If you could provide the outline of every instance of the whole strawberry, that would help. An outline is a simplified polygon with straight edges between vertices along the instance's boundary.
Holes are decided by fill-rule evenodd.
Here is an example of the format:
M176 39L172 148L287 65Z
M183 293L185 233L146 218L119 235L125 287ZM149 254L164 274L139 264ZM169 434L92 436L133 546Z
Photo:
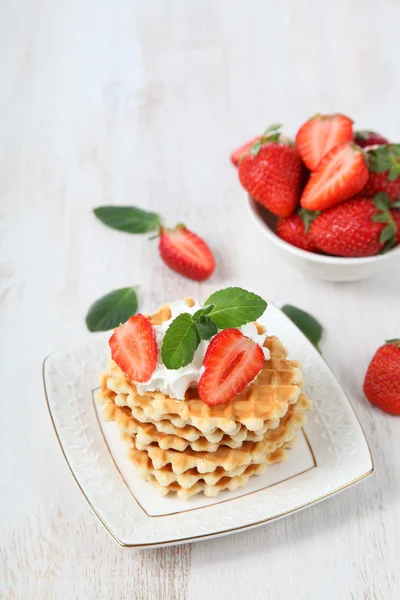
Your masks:
M308 233L308 229L301 215L296 213L286 218L279 218L276 229L276 234L285 241L303 250L311 252L318 252L317 248L311 239ZM317 216L318 212L314 214Z
M255 201L262 205L277 216L288 217L294 212L299 202L303 179L303 165L297 148L289 143L283 143L277 130L281 126L272 126L240 161L238 169L239 178L242 185L249 193Z
M362 148L366 148L367 146L378 145L389 144L389 141L380 134L372 131L364 130L354 132L354 139L356 144Z
M388 250L400 241L400 235L399 228L400 224L399 213L397 209L389 210L391 200L384 194L378 194L374 200L358 197L343 203L320 214L311 224L309 233L311 241L315 244L318 249L328 254L345 257L359 257L375 255Z
M367 151L367 160L369 172L369 176L366 185L360 193L365 197L372 197L380 192L384 192L388 194L389 198L393 201L400 198L400 144L389 144L380 146L371 150Z
M368 400L373 404L388 413L395 415L400 415L400 339L389 340L377 350L369 365L365 378L364 385L364 392Z

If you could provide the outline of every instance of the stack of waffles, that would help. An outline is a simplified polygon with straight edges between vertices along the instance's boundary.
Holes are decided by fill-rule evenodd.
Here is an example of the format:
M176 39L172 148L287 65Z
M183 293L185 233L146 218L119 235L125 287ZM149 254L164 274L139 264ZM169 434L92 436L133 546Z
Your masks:
M224 489L233 490L246 484L250 476L262 473L269 465L284 460L288 451L294 444L297 432L304 422L311 403L302 390L303 378L297 362L287 359L287 352L277 337L271 336L266 338L264 345L270 352L270 359L266 361L255 381L228 403L215 406L206 405L197 395L197 388L190 388L183 401L173 399L160 392L148 392L144 395L139 395L133 382L128 379L114 361L110 361L106 371L101 376L101 389L96 400L103 405L102 416L105 421L114 421L122 432L122 438L127 447L128 456L144 479L152 483L160 494L176 493L179 498L185 499L202 492L208 496L215 496ZM158 325L171 318L169 306L164 304L150 319L153 325Z

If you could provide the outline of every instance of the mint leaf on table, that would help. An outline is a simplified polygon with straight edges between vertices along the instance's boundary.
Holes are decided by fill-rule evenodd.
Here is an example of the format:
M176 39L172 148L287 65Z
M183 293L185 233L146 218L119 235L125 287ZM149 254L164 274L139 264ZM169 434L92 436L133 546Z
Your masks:
M323 329L319 322L310 314L292 305L284 305L281 310L298 327L320 353L319 342L320 344Z
M145 211L139 208L127 206L102 206L97 208L93 211L97 218L110 228L129 233L144 233L158 230L161 224L160 217L155 213Z
M206 316L201 316L196 323L197 330L201 339L205 340L209 340L218 333L218 329L214 322L212 321L210 317Z
M267 304L260 296L238 287L231 287L213 293L206 301L205 305L214 304L213 309L207 314L219 329L239 327L260 317L266 310Z
M86 316L86 325L91 332L106 331L116 327L128 320L132 315L136 314L138 307L138 303L135 288L130 287L115 290L105 295L92 304Z
M182 313L175 318L169 326L164 337L161 351L162 361L167 368L175 370L187 365L192 361L194 353L200 342L200 337L195 323L192 316L188 313Z

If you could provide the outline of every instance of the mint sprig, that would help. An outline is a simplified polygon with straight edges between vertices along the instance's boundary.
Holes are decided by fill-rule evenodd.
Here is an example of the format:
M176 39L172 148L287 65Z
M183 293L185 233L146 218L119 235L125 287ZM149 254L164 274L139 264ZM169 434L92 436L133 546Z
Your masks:
M165 334L161 351L162 360L168 369L177 369L187 365L192 361L194 353L200 343L201 339L208 340L217 334L218 330L239 327L257 319L266 311L267 304L260 296L238 287L231 287L215 292L205 301L204 306L193 314L183 313L174 319Z

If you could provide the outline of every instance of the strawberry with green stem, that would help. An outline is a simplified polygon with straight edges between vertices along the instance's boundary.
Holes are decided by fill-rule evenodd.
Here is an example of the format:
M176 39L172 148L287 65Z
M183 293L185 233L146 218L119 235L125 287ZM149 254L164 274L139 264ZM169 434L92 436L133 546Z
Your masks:
M318 252L317 248L311 239L308 232L312 221L314 219L318 216L319 212L308 211L305 209L300 209L297 212L290 216L285 218L279 218L277 223L276 234L282 239L288 243L306 251L313 252Z
M293 213L298 205L303 181L304 168L297 148L287 141L283 140L280 131L280 125L272 125L265 132L262 137L253 144L248 152L244 155L239 164L238 173L240 182L254 200L278 216L287 217Z
M162 259L169 268L188 278L198 281L202 281L210 277L215 269L215 259L210 249L204 240L181 224L170 230L162 225L161 218L156 213L148 212L135 207L125 206L104 206L94 209L94 214L106 225L116 230L136 234L155 232L154 237L159 237L159 252Z
M360 194L366 197L373 197L380 192L385 192L389 197L393 201L400 198L400 144L387 144L367 151L367 160L369 175L367 182Z
M323 212L315 218L310 227L309 234L312 241L320 250L328 254L346 257L358 257L369 256L388 251L396 244L400 242L400 212L395 205L391 205L389 197L383 193L379 193L373 200L360 197L354 198Z

